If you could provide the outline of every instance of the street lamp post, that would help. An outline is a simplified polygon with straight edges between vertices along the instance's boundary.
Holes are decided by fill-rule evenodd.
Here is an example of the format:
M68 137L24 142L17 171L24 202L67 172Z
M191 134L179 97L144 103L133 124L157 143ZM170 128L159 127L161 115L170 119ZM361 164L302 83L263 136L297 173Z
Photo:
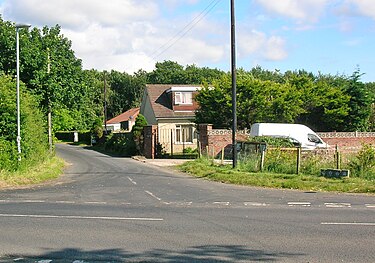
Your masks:
M18 158L19 162L21 159L21 136L20 129L21 131L20 116L20 93L19 84L20 80L19 73L19 29L24 28L28 28L31 26L27 24L17 24L15 25L16 31L16 60L17 88L17 140Z

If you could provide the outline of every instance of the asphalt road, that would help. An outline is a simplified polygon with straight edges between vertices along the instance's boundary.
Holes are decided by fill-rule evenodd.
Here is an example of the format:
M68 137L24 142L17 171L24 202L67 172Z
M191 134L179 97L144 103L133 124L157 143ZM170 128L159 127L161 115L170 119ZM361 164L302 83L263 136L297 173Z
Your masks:
M58 180L49 184L26 189L0 191L0 262L76 262L227 262L375 262L375 196L336 194L267 189L227 185L194 178L166 168L161 168L126 158L114 158L91 150L69 145L57 145L57 153L69 163L64 175Z

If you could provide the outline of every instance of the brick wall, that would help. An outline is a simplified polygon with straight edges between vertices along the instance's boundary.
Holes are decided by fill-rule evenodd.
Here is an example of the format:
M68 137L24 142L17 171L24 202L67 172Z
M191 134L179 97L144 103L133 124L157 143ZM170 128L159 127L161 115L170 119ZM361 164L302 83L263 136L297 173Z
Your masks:
M213 129L212 125L206 124L200 124L198 127L199 133L199 137L200 145L202 153L207 153L211 156L216 156L220 154L223 148L226 156L229 154L232 148L232 130ZM363 143L375 145L375 132L330 132L326 133L317 133L324 141L330 145L332 150L336 150L335 149L336 144L340 150L347 151L358 151L361 147ZM246 131L238 131L236 135L236 141L246 141L249 136L249 131L245 130Z
M216 156L221 153L224 148L225 155L229 155L232 149L232 131L224 129L213 129L211 124L200 124L198 128L200 145L202 153L207 154L207 150L208 151L208 155L212 156ZM247 131L240 131L236 133L236 140L246 141L248 137Z
M335 146L337 145L341 150L355 151L359 150L361 148L362 144L371 144L375 146L375 132L327 132L325 133L318 133L319 136L327 143L331 146Z
M202 153L212 156L219 156L223 149L225 156L230 156L232 148L232 130L217 129L213 129L212 125L208 124L198 124L198 131L200 148ZM337 144L340 150L340 151L355 152L359 150L363 143L375 145L375 132L330 132L326 133L317 133L326 143L328 143L332 148L325 150L329 152L335 150ZM146 158L155 158L155 148L157 141L157 126L154 125L145 127L144 134L145 135L144 142L144 150ZM249 131L245 130L246 131L238 131L236 135L236 141L246 141L249 136Z

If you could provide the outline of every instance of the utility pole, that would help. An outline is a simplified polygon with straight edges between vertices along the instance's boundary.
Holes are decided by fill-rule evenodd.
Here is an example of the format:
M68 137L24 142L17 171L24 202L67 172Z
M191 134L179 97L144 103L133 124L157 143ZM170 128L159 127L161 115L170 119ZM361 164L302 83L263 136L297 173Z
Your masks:
M107 72L103 71L104 77L104 119L105 135L107 135L107 107L106 96L107 98L106 93L106 73Z
M237 124L236 103L237 105L236 94L236 59L235 38L235 5L234 0L231 0L231 62L232 84L232 113L233 117L232 130L232 155L233 168L236 168L237 164L237 149L236 144L237 146L236 138Z
M47 91L48 101L48 135L49 149L51 155L52 153L52 118L50 93L50 87L48 87L48 93ZM47 50L47 69L48 79L49 79L50 69L50 51L48 47ZM48 85L49 83L49 81L48 80Z

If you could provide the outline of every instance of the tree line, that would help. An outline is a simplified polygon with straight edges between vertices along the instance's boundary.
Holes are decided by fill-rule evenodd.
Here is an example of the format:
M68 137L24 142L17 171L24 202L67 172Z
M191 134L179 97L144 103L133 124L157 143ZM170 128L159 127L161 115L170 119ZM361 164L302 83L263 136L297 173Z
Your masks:
M210 123L219 128L231 128L231 82L230 73L217 69L192 65L183 66L173 61L157 62L153 71L147 72L141 69L133 74L115 71L84 70L80 59L76 57L70 40L61 33L61 27L58 25L51 27L20 29L21 121L26 126L26 113L30 112L34 119L29 123L36 123L41 131L46 132L47 112L52 110L53 131L89 130L102 125L104 121L104 101L107 107L107 120L131 108L140 106L142 96L146 84L196 84L205 86L196 98L200 105L196 118L197 123ZM356 69L351 76L315 74L302 70L284 72L266 70L258 66L249 70L239 69L237 73L237 107L239 128L249 128L253 122L278 122L303 123L318 131L347 131L351 130L372 131L375 126L374 109L375 95L375 82L364 83L360 80L362 73ZM15 107L16 99L15 89L16 59L16 32L14 23L3 20L0 15L0 84L1 94L0 111L1 115L0 136L2 143L14 142L16 137L15 129L16 117ZM32 133L35 127L28 129L24 126L23 134L27 130ZM106 95L104 98L104 87L106 87Z
M237 111L239 128L250 128L252 123L261 122L302 123L318 131L373 131L375 127L374 109L375 97L375 83L364 83L360 81L361 73L357 69L351 76L337 75L333 76L321 74L315 75L304 70L283 72L266 70L256 67L249 71L238 69L237 78ZM230 127L232 121L231 102L231 77L229 73L222 75L220 79L215 80L211 86L207 85L196 98L200 105L196 118L198 123L212 123L215 127L225 128Z

